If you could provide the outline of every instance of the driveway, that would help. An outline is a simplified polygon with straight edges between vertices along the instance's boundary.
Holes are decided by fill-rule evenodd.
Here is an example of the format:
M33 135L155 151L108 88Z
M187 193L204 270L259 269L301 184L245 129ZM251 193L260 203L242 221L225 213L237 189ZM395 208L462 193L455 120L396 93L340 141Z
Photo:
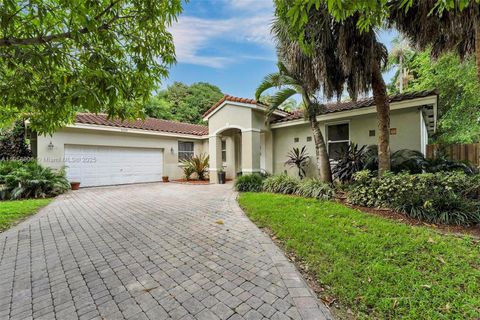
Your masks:
M0 235L0 319L179 319L327 319L331 317L327 309L317 300L294 267L268 237L249 221L237 205L230 185L216 185L200 186L158 183L150 184L84 189L63 195L31 219Z

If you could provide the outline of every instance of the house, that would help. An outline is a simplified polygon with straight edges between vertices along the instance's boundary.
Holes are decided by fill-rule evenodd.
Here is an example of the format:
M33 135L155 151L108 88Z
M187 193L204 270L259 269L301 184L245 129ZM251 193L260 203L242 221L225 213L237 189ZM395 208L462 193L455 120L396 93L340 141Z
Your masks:
M208 126L189 124L149 118L144 121L122 121L108 118L104 115L78 114L75 123L59 130L51 136L38 136L35 149L40 162L55 169L65 166L69 180L81 181L82 186L93 186L160 181L165 174L172 179L182 177L181 160L195 154L208 153L210 157L210 182L217 183L217 170L223 169L229 179L238 175L264 171L272 173L283 173L296 174L294 170L285 167L286 154L293 148L305 146L310 156L315 158L315 149L311 129L301 110L291 113L279 110L274 112L270 119L266 121L266 106L254 100L234 97L226 95L202 116ZM434 90L395 95L390 97L391 115L390 144L393 151L406 148L420 151L425 154L428 138L436 129L438 95ZM317 116L328 147L329 153L333 161L340 151L351 142L361 145L368 145L377 143L377 122L374 102L372 98L355 101L329 104ZM316 176L315 161L311 161L306 175Z

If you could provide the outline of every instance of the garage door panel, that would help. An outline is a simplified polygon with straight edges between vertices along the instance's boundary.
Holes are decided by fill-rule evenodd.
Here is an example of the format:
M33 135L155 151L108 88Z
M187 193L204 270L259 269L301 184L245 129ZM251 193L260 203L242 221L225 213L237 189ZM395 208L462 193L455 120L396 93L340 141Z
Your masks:
M65 145L65 155L67 170L67 176L70 181L80 181L82 186L96 186L161 181L163 173L163 151L160 149L132 148L97 146Z

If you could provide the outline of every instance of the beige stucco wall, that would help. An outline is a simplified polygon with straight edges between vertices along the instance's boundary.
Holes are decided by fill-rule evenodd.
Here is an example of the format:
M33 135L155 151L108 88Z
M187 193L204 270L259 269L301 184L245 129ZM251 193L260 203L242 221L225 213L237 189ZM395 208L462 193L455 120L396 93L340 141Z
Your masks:
M273 129L273 173L281 173L285 171L292 175L297 175L295 168L289 168L284 165L287 154L293 147L307 147L307 151L311 158L311 162L307 170L307 176L316 176L315 161L315 147L311 130L307 123L298 125ZM395 151L403 148L422 151L421 142L421 123L420 112L415 108L407 108L409 109L393 110L391 113L391 128L397 128L397 135L390 135L390 142L391 150ZM378 136L376 113L351 117L340 118L330 121L321 121L320 126L322 133L327 141L325 134L327 125L331 124L348 122L350 125L350 138L351 142L356 143L360 146L367 145L376 144ZM377 136L369 137L369 130L375 130ZM307 137L312 137L312 141L307 142ZM294 142L295 137L299 138L299 142Z
M209 143L210 167L211 175L215 178L211 181L216 182L216 171L222 168L226 173L228 179L234 178L237 172L241 171L245 173L259 172L261 169L261 162L264 162L266 167L272 169L272 156L271 158L272 140L268 127L265 121L265 114L263 110L258 110L248 106L231 104L227 103L209 117L208 121L209 129ZM227 162L222 162L220 158L221 152L218 145L225 138L227 145ZM265 161L260 161L263 156Z
M115 132L94 130L90 129L65 128L58 131L51 136L38 136L37 149L38 147L38 159L43 165L58 169L64 166L64 148L66 144L100 146L110 146L140 148L155 148L164 150L164 164L163 173L172 179L181 178L182 174L181 166L178 162L178 141L190 141L194 142L194 152L197 154L208 152L208 143L207 139L193 139L186 137L171 137L153 134L144 134L125 132ZM53 150L49 150L48 146L51 141L54 146ZM173 147L173 154L171 151Z

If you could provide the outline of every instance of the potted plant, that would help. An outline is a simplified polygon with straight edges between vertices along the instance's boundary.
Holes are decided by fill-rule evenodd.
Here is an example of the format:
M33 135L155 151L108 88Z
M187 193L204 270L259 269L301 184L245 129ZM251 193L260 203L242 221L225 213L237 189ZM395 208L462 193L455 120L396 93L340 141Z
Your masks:
M162 180L164 183L169 182L169 176L162 176Z
M73 182L70 182L71 188L73 190L79 190L80 188L80 182L75 181L71 181Z
M224 168L220 168L217 172L218 176L218 183L221 184L225 184L226 175L223 169Z

